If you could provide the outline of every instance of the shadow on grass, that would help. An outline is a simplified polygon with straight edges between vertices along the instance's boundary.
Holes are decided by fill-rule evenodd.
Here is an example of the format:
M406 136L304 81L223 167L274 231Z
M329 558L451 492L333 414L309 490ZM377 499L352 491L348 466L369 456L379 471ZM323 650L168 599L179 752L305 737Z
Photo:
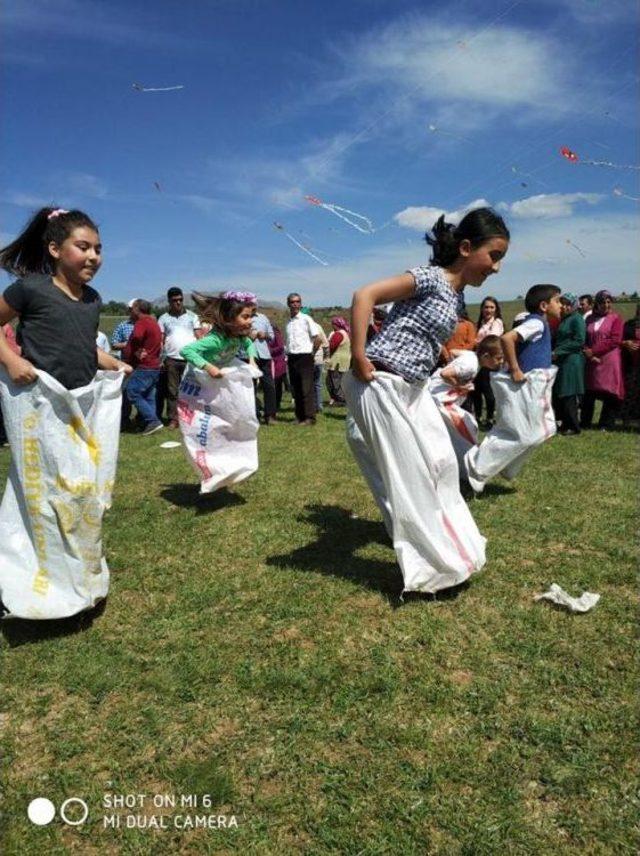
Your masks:
M196 509L197 514L204 514L214 512L230 506L245 504L247 499L230 491L226 488L222 488L210 494L200 494L198 485L193 483L178 483L164 486L159 495L169 503L176 506Z
M481 499L482 497L493 496L510 495L516 493L517 489L509 485L493 482L486 484L482 493L477 495L475 499Z
M390 542L382 523L369 520L353 519L349 510L336 506L312 505L306 507L307 513L297 518L303 522L313 524L317 529L317 540L284 555L267 557L266 564L283 568L314 572L350 580L361 586L381 592L394 606L398 605L402 586L402 577L396 562L360 557L355 552L373 542L390 546Z
M0 632L5 639L10 648L14 648L46 640L72 635L89 629L95 620L101 616L106 609L107 599L105 598L92 609L64 619L48 620L33 620L18 618L5 619L0 624Z
M343 421L346 419L347 413L346 408L329 408L325 407L322 412L323 416L334 420Z

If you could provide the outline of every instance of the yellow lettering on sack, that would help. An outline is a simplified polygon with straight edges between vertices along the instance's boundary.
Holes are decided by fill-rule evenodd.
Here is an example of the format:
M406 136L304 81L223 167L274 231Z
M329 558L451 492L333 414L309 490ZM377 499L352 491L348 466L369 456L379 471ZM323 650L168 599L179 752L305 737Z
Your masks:
M43 489L39 442L37 438L26 436L23 441L23 453L25 500L27 511L30 518L32 538L38 562L38 569L33 580L32 586L33 592L45 596L49 587L49 572L47 568L46 539L45 531L41 513L41 504L43 496ZM32 431L38 426L38 417L32 413L24 419L23 426L26 430Z
M84 421L78 417L72 417L68 429L74 441L79 442L82 440L86 444L87 450L91 459L95 466L98 466L100 458L100 447L98 442L94 435L89 431Z

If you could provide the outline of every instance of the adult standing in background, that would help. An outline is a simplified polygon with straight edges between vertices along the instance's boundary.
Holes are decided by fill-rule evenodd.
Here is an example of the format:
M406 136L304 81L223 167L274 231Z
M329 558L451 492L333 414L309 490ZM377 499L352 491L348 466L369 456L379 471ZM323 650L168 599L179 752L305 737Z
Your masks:
M276 410L276 395L274 379L272 358L269 346L274 339L274 330L267 316L257 311L257 307L252 319L251 338L253 339L256 352L255 363L262 373L259 383L263 396L263 418L265 426L275 422Z
M298 424L308 427L316 423L316 406L314 394L314 354L322 343L316 331L316 324L309 316L302 313L302 297L297 293L290 293L287 298L290 316L285 329L285 346L288 363L289 375L295 407L295 413Z
M495 399L491 386L489 369L481 368L474 382L473 400L475 415L481 430L487 430L491 428L495 411ZM486 296L481 303L477 327L476 346L488 335L502 336L504 332L504 326L499 302L493 296ZM481 420L483 404L483 399L486 403L486 419L483 423Z
M623 340L621 344L625 392L625 398L621 413L624 427L632 420L640 420L640 301L636 305L635 317L624 323L623 334Z
M346 404L342 387L342 379L345 372L349 370L351 361L350 326L346 319L340 316L336 316L331 319L333 331L329 339L329 356L326 383L330 397L329 404L331 406Z
M129 379L126 392L130 402L135 406L140 416L145 421L144 435L152 434L164 427L156 413L156 395L161 363L162 332L156 320L151 314L151 305L147 300L137 299L132 308L132 314L135 320L135 325L124 352L124 359L135 368Z
M584 294L579 297L579 309L585 321L586 322L591 315L593 310L593 304L594 302L592 294Z
M268 343L269 350L272 360L275 391L276 414L280 409L282 399L283 389L290 391L287 375L287 364L284 339L278 326L273 324L274 339Z
M586 324L579 310L579 300L573 293L567 293L561 296L561 322L558 328L553 355L558 368L558 374L555 381L553 391L557 406L556 414L561 421L559 433L563 435L575 435L580 433L578 412L579 402L584 393L585 357L583 351L586 338Z
M133 330L135 323L132 311L137 298L129 300L127 304L129 312L129 318L118 323L113 331L111 339L111 350L117 358L124 360L123 354ZM125 377L122 386L122 392L121 431L130 429L131 405L126 389L128 383L129 377Z
M601 399L603 403L598 426L601 430L608 430L612 428L625 396L620 345L622 341L624 324L622 318L613 311L612 294L604 289L596 293L593 312L587 322L585 356L587 360L586 381L586 390L583 402L581 427L586 429L591 428L596 399Z
M166 394L168 425L170 429L178 429L177 403L179 384L187 362L180 357L180 350L200 337L201 323L197 315L193 312L185 308L183 291L175 286L168 289L167 298L169 307L168 312L162 314L158 320L158 324L162 333L162 345L166 375Z
M320 324L313 319L312 310L307 307L303 307L301 311L312 319L315 326L316 335L320 338L320 347L314 352L314 397L316 408L316 412L321 412L323 408L322 383L322 379L324 363L329 354L329 343L326 335Z

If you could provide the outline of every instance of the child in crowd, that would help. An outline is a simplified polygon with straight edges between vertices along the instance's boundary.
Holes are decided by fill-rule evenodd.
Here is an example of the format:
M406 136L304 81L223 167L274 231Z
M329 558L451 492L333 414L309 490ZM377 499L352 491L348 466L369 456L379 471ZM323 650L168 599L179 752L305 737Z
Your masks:
M494 372L501 369L504 359L500 336L488 335L478 345L476 351L462 350L444 367L435 371L431 376L429 382L429 389L437 404L446 426L458 461L460 472L464 473L463 460L467 451L478 443L478 427L475 417L463 407L468 395L472 393L479 370Z
M456 458L444 424L429 390L429 375L436 365L443 343L450 338L460 314L464 286L481 286L488 276L498 272L509 243L509 233L501 217L489 209L481 208L469 212L456 227L441 216L426 239L433 250L431 264L366 286L355 292L352 307L352 371L346 374L343 385L349 413L347 427L349 444L380 508L403 574L405 591L432 592L461 583L485 564L484 541L460 493ZM367 327L374 305L395 302L378 334L366 344Z
M211 324L210 333L180 349L180 355L188 364L179 388L178 416L187 455L201 478L201 494L242 481L258 469L257 437L258 427L255 404L254 380L262 375L255 366L256 348L251 336L253 316L257 300L256 296L250 292L228 291L217 297L208 297L194 293L193 298L205 323ZM249 365L238 358L239 349L244 349L249 358ZM203 380L201 372L205 372L214 380L213 384Z
M491 387L491 373L485 369L481 369L474 383L473 404L476 418L482 430L489 430L494 423L495 401ZM479 312L477 333L474 344L478 346L486 336L502 336L504 332L504 326L500 304L497 299L492 296L487 296L482 301ZM486 406L485 420L482 420L483 400Z
M486 482L499 473L509 479L514 479L536 446L556 433L555 418L551 403L551 393L557 369L552 366L552 346L548 318L559 318L561 313L560 290L556 285L533 285L526 294L525 305L529 315L516 327L501 337L509 374L494 375L491 382L498 408L498 419L479 447L472 447L465 456L466 477L475 492L481 492Z
M258 297L250 292L228 291L217 297L209 297L195 292L191 296L199 309L202 321L206 326L210 325L210 330L201 339L191 342L180 350L180 357L195 367L204 370L213 378L220 378L223 374L222 369L231 365L238 352L239 346L243 346L250 359L255 359L256 351L251 335L253 316Z

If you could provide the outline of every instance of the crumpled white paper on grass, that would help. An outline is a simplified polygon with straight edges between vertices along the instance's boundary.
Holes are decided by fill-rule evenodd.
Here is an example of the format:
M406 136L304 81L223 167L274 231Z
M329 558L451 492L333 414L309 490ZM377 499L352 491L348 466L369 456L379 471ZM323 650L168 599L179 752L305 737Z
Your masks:
M584 613L592 609L598 602L601 596L599 594L586 591L578 598L572 597L558 585L553 583L547 592L533 596L535 601L543 600L547 600L567 608L572 612L577 613Z

